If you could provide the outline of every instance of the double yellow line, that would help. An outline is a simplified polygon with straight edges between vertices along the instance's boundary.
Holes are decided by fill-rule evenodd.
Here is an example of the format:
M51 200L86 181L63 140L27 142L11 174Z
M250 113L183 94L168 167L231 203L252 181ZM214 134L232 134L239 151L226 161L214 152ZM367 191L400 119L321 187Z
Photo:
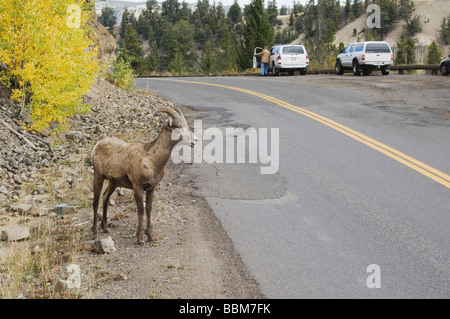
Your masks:
M356 131L327 118L312 112L275 98L264 94L236 87L229 86L218 84L193 81L181 80L163 79L165 80L186 83L219 87L237 91L256 96L303 115L323 124L364 144L405 165L420 173L445 186L450 189L450 175L436 169L405 154L397 150Z

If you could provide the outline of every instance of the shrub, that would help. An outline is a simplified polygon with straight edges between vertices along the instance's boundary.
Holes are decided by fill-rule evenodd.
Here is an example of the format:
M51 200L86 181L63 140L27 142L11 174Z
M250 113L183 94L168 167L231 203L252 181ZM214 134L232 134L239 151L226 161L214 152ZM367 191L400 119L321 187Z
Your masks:
M406 35L413 36L414 34L422 31L421 16L417 15L413 18L411 19L406 21L405 30Z
M439 64L442 58L442 55L435 41L434 41L428 46L427 51L427 56L426 63L431 64ZM431 73L432 74L436 75L438 72L438 70L432 70Z
M182 54L177 52L171 61L169 67L169 71L174 74L183 74L187 73L187 67L186 62Z
M130 62L124 59L119 59L115 63L110 71L107 75L107 80L120 87L127 90L131 90L135 83L135 79L136 75L132 66Z

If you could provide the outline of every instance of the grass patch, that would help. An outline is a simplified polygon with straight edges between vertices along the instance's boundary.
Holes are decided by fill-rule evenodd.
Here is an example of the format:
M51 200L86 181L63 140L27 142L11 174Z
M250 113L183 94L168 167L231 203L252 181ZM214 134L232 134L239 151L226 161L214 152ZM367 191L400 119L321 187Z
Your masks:
M22 242L10 242L6 243L1 247L0 274L0 298L5 299L15 299L19 298L34 299L67 298L76 298L81 297L74 292L59 292L54 289L56 283L59 278L64 279L68 275L64 273L65 265L76 262L77 257L80 250L80 236L79 229L75 229L68 220L59 220L55 221L49 217L45 219L39 219L39 223L31 228L31 237L28 241Z

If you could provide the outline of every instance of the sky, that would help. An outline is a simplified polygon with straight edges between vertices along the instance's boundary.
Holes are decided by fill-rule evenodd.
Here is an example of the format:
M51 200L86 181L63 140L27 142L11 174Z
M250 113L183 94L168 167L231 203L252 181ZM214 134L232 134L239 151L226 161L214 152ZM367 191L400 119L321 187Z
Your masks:
M280 9L282 5L285 5L291 8L294 0L276 0L277 7ZM232 5L234 2L234 0L209 0L210 5L211 4L215 2L214 1L217 3L222 2L223 5L226 6ZM248 4L252 1L250 0L237 0L241 7L242 7L247 4ZM123 1L136 2L146 2L146 0L125 0ZM188 3L197 3L197 0L185 0ZM306 0L296 0L296 2L300 2L300 3L304 4L308 1ZM265 0L265 3L267 7L268 0ZM158 0L158 2L164 1L162 0ZM179 0L179 2L182 2L183 0Z

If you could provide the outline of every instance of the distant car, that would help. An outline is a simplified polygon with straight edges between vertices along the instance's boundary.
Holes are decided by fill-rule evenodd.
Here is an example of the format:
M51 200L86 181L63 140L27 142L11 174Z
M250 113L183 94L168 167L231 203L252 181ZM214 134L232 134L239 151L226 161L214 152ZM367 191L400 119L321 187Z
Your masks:
M440 67L441 74L445 76L450 74L450 54L447 58L443 59L440 63Z
M277 44L270 49L271 53L269 65L269 72L272 72L272 75L277 75L281 72L288 72L289 75L294 75L294 72L298 71L302 75L306 75L308 70L309 62L309 58L306 49L303 45L283 44Z
M394 59L392 50L387 42L377 41L369 41L367 42L358 42L349 44L336 58L335 71L337 75L342 75L346 69L352 70L354 75L360 75L361 71L365 75L369 75L374 70L379 69L383 75L388 75L390 72L390 66L393 62Z

